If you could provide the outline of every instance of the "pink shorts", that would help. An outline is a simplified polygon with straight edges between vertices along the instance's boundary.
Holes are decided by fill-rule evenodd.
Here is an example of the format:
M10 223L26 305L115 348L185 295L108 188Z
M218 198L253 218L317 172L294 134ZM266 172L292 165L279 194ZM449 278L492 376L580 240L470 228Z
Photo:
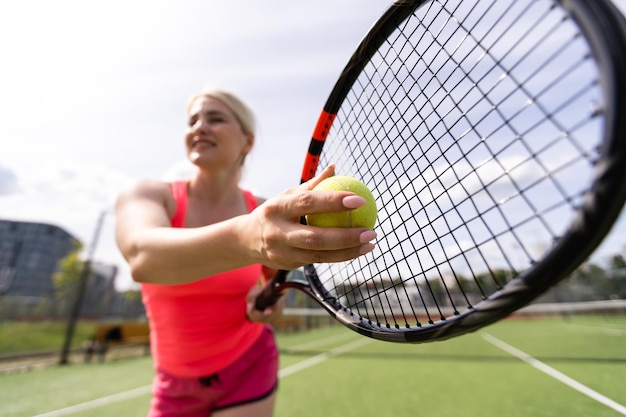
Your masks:
M177 377L162 370L157 370L153 384L153 395L149 417L167 417L172 416L183 417L210 416L211 411L227 408L261 400L272 394L277 389L278 359L278 352L271 327L266 326L259 338L247 352L233 364L216 374L200 378Z

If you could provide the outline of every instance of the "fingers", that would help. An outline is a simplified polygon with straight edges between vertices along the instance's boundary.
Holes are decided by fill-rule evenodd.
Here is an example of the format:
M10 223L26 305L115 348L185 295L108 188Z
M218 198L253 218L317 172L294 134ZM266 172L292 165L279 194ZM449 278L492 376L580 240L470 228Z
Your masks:
M293 269L309 263L330 263L350 260L373 251L376 246L372 243L376 238L376 232L363 228L326 228L302 225L299 220L308 214L338 212L355 209L364 205L365 199L353 193L345 191L321 191L312 189L322 180L334 175L334 166L329 166L313 179L289 190L274 198L268 200L253 213L256 220L255 226L259 227L261 231L253 245L262 258L259 263L279 269Z
M263 311L256 310L253 303L247 303L247 311L246 313L249 321L256 322L272 324L276 322L282 315L283 308L281 303L283 299L280 299L277 303L264 309Z
M335 175L335 165L330 165L323 169L321 173L320 173L310 180L303 184L306 189L311 190L316 186L322 181L327 178L331 177Z
M310 205L301 205L296 208L286 208L277 201L277 206L271 208L272 203L265 208L265 217L261 216L259 221L263 226L263 235L260 240L262 247L261 251L265 256L262 264L285 269L292 269L310 263L322 263L346 261L370 252L374 250L374 246L371 242L375 240L377 235L374 231L363 228L348 228L318 227L300 224L299 218L312 210L319 210L323 212L328 212L330 207L346 211L345 205L351 206L361 202L350 198L346 204L340 199L329 204L322 202L317 202ZM319 195L310 197L314 200L327 198ZM315 207L316 209L306 209L306 207ZM315 194L308 191L309 195Z
M263 291L263 287L259 286L255 286L248 292L247 301L246 313L248 320L254 322L267 323L271 324L276 322L282 315L285 303L284 297L279 298L273 306L269 306L262 311L256 310L254 306L254 301L259 294Z
M307 250L331 251L347 249L357 249L369 244L376 239L377 235L375 231L370 230L363 228L338 228L324 227L304 226L296 229L289 233L288 238L290 244L297 248Z
M313 249L309 249L295 248L291 251L290 258L294 261L289 270L303 265L315 263L330 263L347 261L353 259L371 252L375 249L375 244L368 242L366 243L360 244L346 248L331 249L327 248Z
M376 233L367 229L333 228L321 228L299 225L298 229L286 234L283 241L270 239L265 239L266 246L264 250L266 257L264 262L288 270L297 268L307 264L318 263L330 263L347 261L371 252L376 248L372 242L376 237Z
M281 211L277 214L292 218L299 218L306 215L316 213L322 213L341 212L358 208L366 204L366 199L348 191L330 191L308 190L306 184L303 185L277 197L276 204L272 209Z

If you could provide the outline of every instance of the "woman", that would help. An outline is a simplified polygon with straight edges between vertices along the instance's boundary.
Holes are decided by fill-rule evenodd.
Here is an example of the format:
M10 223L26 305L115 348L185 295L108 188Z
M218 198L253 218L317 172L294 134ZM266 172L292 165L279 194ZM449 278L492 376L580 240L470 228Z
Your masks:
M278 354L270 323L282 314L282 301L262 312L254 309L253 300L260 291L260 282L271 278L277 269L293 269L312 262L335 262L351 259L373 250L374 232L360 228L317 228L300 225L299 218L307 213L341 211L362 206L364 199L348 192L323 192L310 190L322 179L334 175L333 167L329 167L313 180L266 201L238 187L244 161L254 144L254 119L248 107L231 93L212 89L192 97L187 108L189 123L185 136L187 156L198 169L189 181L172 183L144 180L121 192L116 203L116 239L121 252L129 263L133 279L141 284L143 299L151 325L151 342L155 371L150 416L272 416L277 382Z

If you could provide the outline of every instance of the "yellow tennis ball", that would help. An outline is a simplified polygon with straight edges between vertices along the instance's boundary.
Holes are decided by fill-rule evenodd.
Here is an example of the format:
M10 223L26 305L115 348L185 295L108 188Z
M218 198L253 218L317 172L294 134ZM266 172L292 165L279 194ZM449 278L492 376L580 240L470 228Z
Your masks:
M313 190L332 191L350 191L362 197L366 200L366 204L358 208L342 212L322 213L314 213L306 216L307 224L320 227L363 227L369 229L373 229L376 222L377 212L376 202L371 192L366 185L354 178L345 176L334 176L321 181Z

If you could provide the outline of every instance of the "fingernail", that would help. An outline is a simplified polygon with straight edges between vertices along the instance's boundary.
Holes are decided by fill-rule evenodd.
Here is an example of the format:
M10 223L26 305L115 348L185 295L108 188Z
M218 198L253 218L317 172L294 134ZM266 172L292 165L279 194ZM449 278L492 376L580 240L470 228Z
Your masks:
M375 245L370 243L365 243L367 244L363 244L360 248L360 254L363 255L373 251L375 247Z
M369 230L360 234L360 242L363 243L367 243L375 239L377 236L376 232Z
M365 203L365 199L362 197L354 195L355 196L348 196L343 198L342 202L344 206L345 207L349 209L354 209L363 206Z

